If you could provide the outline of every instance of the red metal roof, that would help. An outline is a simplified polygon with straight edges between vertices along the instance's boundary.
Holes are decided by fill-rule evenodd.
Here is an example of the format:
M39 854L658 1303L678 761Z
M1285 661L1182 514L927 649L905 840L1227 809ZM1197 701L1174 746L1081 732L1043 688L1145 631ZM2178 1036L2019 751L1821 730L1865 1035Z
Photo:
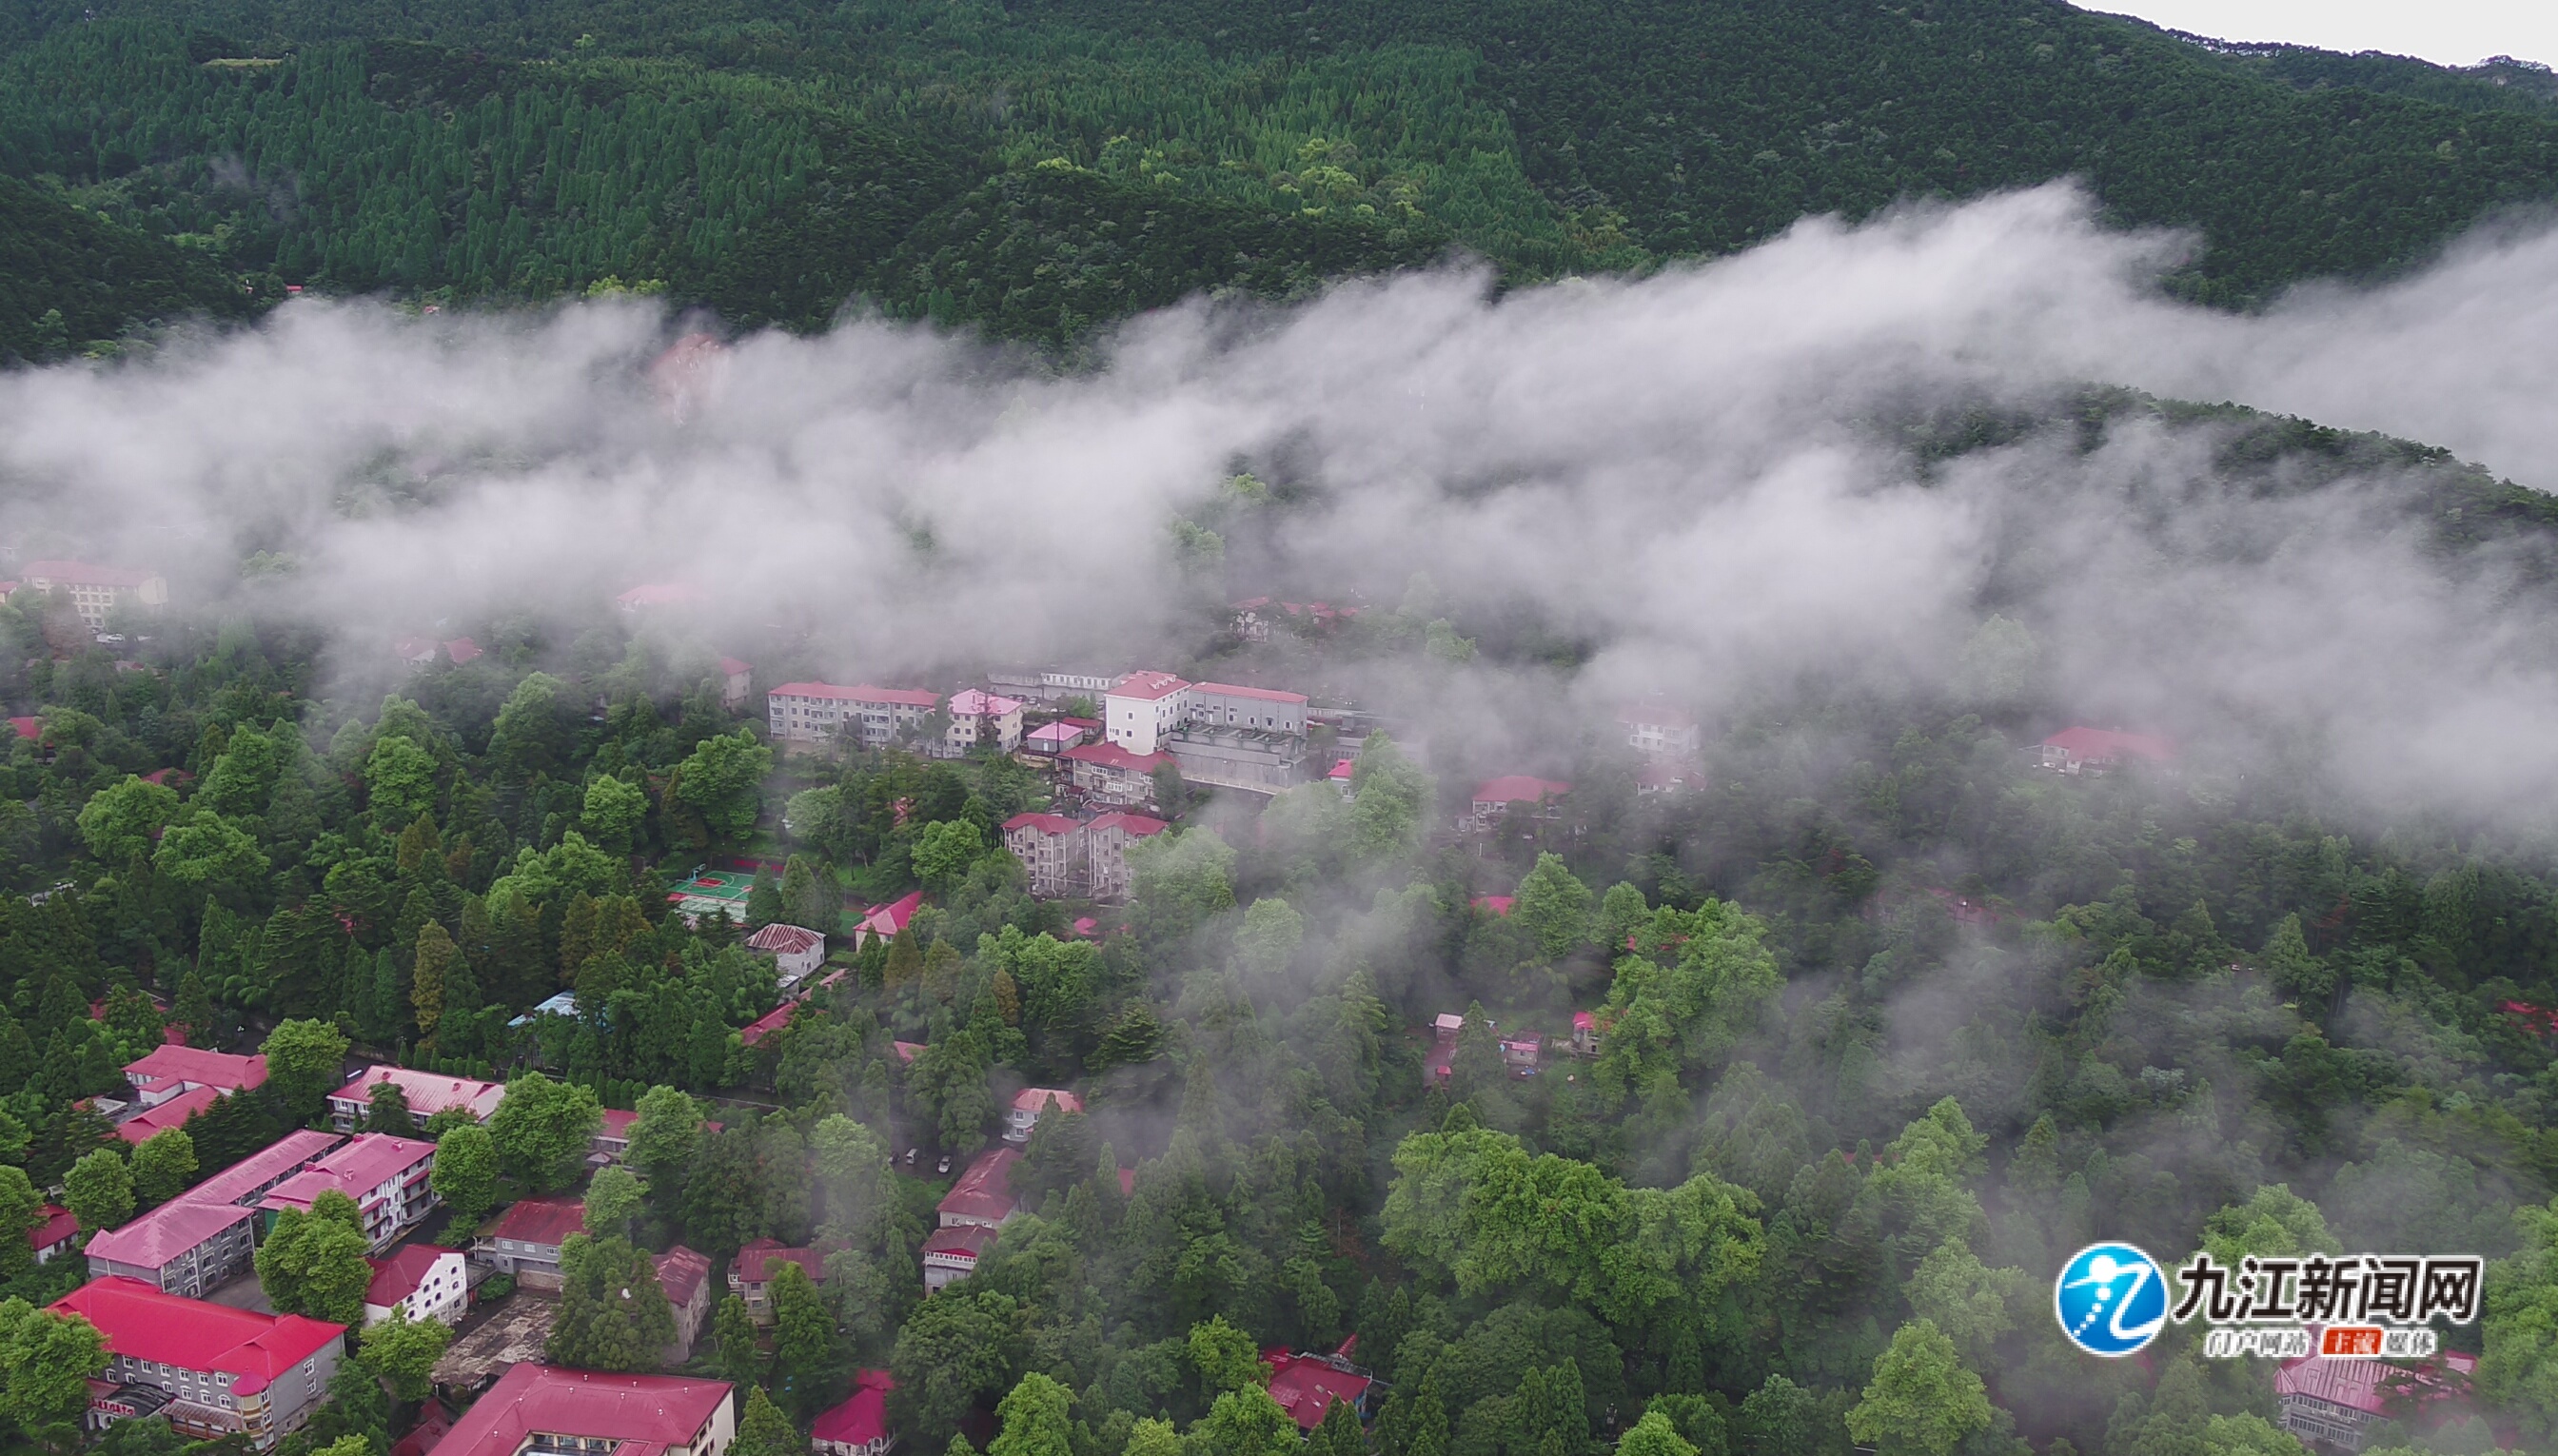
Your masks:
M1109 696L1151 701L1179 692L1191 685L1172 673L1156 670L1140 670L1123 675L1108 690Z
M635 1110L627 1109L605 1108L602 1112L602 1123L597 1136L606 1139L628 1141L629 1130L639 1119L640 1114Z
M732 656L722 655L717 663L723 675L734 675L751 672L752 668L750 663Z
M954 716L990 716L1001 717L1021 709L1025 705L1021 700L988 693L971 687L955 694L949 699L948 710Z
M391 1456L426 1456L434 1450L453 1425L454 1418L439 1400L429 1399L416 1422L391 1448Z
M68 1242L76 1236L78 1228L76 1217L64 1208L46 1202L41 1209L42 1222L29 1231L29 1240L32 1248L40 1252Z
M88 1257L140 1268L157 1269L232 1227L255 1218L253 1211L230 1204L196 1202L181 1198L144 1214L121 1227L94 1235L85 1251Z
M1335 1400L1355 1405L1370 1384L1371 1378L1338 1371L1316 1359L1293 1359L1275 1373L1268 1385L1270 1395L1284 1409L1288 1411L1301 1429L1310 1431L1320 1424L1326 1411Z
M388 1308L415 1291L439 1261L447 1257L462 1258L460 1250L413 1243L396 1248L388 1258L366 1259L374 1273L365 1295L366 1304Z
M2159 762L2170 762L2175 756L2173 747L2166 739L2154 736L2074 726L2043 740L2043 747L2060 749L2079 759L2115 760L2128 756Z
M1115 828L1134 837L1146 837L1165 831L1169 826L1166 822L1147 815L1123 811L1117 811L1096 817L1086 828L1095 832L1107 828Z
M170 1295L143 1281L122 1276L93 1279L47 1307L55 1313L77 1315L98 1328L111 1354L199 1371L232 1373L234 1394L255 1393L317 1352L342 1338L346 1327L295 1315L275 1316Z
M969 1164L947 1195L937 1204L938 1213L997 1224L1014 1213L1017 1203L1008 1183L1010 1166L1022 1156L1019 1149L1007 1146L988 1151Z
M319 1194L335 1190L363 1205L366 1194L405 1171L431 1163L437 1146L431 1141L365 1132L277 1185L258 1206L262 1209L277 1210L292 1208L308 1211Z
M669 1304L681 1310L691 1302L710 1272L710 1262L706 1255L678 1243L663 1253L652 1256L660 1286Z
M1470 903L1473 908L1485 910L1496 917L1506 917L1510 912L1514 903L1514 896L1488 896L1474 897Z
M927 690L879 687L871 684L859 684L853 691L859 701L888 703L929 709L940 704L940 694Z
M889 1434L886 1396L897 1387L890 1371L868 1369L856 1371L853 1393L844 1401L820 1414L808 1429L811 1442L840 1444L861 1447L883 1439Z
M41 737L43 729L41 717L31 716L13 716L8 720L20 738L28 740L35 740Z
M916 891L888 904L871 908L859 928L864 932L893 938L904 931L924 901L924 892Z
M1172 762L1171 755L1161 752L1148 755L1137 755L1115 744L1103 743L1085 745L1065 751L1062 757L1070 761L1091 763L1139 775L1151 775L1157 768Z
M347 1140L343 1134L312 1129L298 1129L257 1152L208 1178L179 1196L177 1201L227 1204L242 1203Z
M456 665L466 664L484 654L473 639L467 637L445 642L443 648L450 661Z
M1195 690L1201 693L1242 697L1304 705L1310 700L1304 693L1214 682L1202 682L1193 685Z
M180 1127L195 1113L208 1108L225 1093L211 1087L197 1087L116 1125L114 1130L122 1140L138 1146L163 1129Z
M140 1075L146 1079L170 1077L226 1092L236 1089L256 1089L265 1083L268 1070L264 1056L239 1056L179 1045L164 1045L124 1067L127 1076Z
M1570 784L1543 780L1532 777L1513 775L1492 779L1475 790L1472 802L1496 804L1518 801L1536 801L1570 793Z
M800 1003L795 1001L786 1001L771 1012L744 1027L740 1034L743 1045L751 1047L785 1027Z
M373 1089L384 1082L399 1086L412 1116L422 1120L449 1107L464 1107L482 1120L494 1112L503 1096L503 1084L397 1067L378 1065L367 1067L330 1095L331 1100L368 1105Z
M1079 1113L1085 1110L1082 1098L1070 1092L1053 1089L1029 1088L1016 1094L1011 1104L1014 1110L1045 1111L1050 1105L1067 1113Z
M1328 775L1330 780L1347 781L1353 777L1355 766L1355 758L1342 758L1337 761Z
M924 1049L924 1044L902 1041L893 1041L892 1046L894 1052L903 1063L912 1064Z
M746 939L745 945L752 949L780 954L796 954L823 944L823 937L817 932L799 927L776 923L765 926Z
M921 1246L920 1253L925 1255L936 1253L965 1255L973 1260L995 1241L997 1231L982 1225L965 1225L935 1230Z
M1045 835L1061 835L1072 832L1079 827L1076 821L1068 817L1053 813L1025 812L1005 821L1002 827L1008 833L1017 829L1034 828Z
M2285 1363L2276 1374L2274 1386L2277 1397L2296 1394L2314 1397L2376 1416L2384 1413L2382 1381L2394 1371L2411 1378L2416 1385L2426 1387L2419 1398L2438 1399L2449 1393L2441 1386L2433 1365L2405 1366L2373 1359L2313 1356ZM2475 1369L2477 1357L2450 1351L2443 1363L2465 1375Z
M750 1285L768 1283L777 1263L795 1263L808 1273L812 1281L823 1282L826 1277L823 1252L814 1248L785 1246L769 1238L761 1238L743 1246L737 1256L735 1272L740 1282Z
M769 690L768 697L798 697L835 700L852 700L861 694L865 689L815 681L794 681L779 685Z
M512 1366L463 1416L437 1448L438 1456L513 1456L534 1433L618 1440L628 1452L635 1443L660 1447L688 1444L732 1397L729 1383L660 1376L610 1374L566 1370L527 1362Z
M513 1204L481 1231L481 1238L505 1238L541 1246L559 1246L568 1235L584 1232L582 1201L561 1197L524 1198Z

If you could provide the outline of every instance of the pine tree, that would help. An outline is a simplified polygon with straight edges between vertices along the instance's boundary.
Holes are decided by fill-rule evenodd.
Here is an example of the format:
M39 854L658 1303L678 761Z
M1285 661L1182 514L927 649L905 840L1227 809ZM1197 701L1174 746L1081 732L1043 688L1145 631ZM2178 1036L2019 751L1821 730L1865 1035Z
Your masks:
M742 1297L731 1293L722 1299L714 1315L713 1326L717 1347L714 1363L724 1379L740 1386L753 1384L759 1377L762 1361L755 1324Z
M575 987L581 969L595 952L598 912L596 901L581 890L569 902L563 916L560 933L560 984Z
M186 1029L187 1045L208 1050L213 1044L214 1011L205 980L197 970L189 969L181 977L177 999L173 1008L172 1021ZM6 1047L0 1045L0 1055L5 1055Z
M459 958L458 948L440 924L431 921L420 928L415 946L410 996L420 1037L432 1039L444 1013L449 991L450 970Z
M806 1448L797 1432L760 1385L751 1388L730 1456L801 1456Z
M559 1309L545 1352L553 1362L579 1369L614 1372L657 1370L662 1353L674 1338L675 1323L649 1256L619 1237L592 1238L572 1234L563 1245L561 1258L564 1280Z

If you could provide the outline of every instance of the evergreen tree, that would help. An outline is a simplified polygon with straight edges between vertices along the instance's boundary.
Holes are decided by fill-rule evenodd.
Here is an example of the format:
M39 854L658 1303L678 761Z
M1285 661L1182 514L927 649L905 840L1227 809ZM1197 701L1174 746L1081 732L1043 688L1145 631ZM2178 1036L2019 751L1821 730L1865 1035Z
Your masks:
M581 1234L569 1236L562 1247L563 1286L557 1316L545 1350L550 1361L577 1369L614 1372L654 1371L675 1333L675 1323L649 1256L619 1236L595 1238Z
M796 1431L761 1385L750 1388L731 1456L801 1456L806 1447Z
M756 1326L742 1296L732 1293L722 1298L713 1318L713 1332L716 1342L715 1365L723 1378L740 1386L752 1385L760 1378L762 1363Z

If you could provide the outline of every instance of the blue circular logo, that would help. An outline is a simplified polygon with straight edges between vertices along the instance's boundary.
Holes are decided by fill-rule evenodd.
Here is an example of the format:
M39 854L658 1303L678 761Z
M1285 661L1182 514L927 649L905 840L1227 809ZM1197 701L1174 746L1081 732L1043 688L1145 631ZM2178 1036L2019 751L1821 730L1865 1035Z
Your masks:
M2124 1242L2102 1242L2081 1249L2063 1267L2055 1283L2055 1311L2063 1335L2081 1350L2109 1359L2129 1355L2147 1346L2166 1322L2168 1306L2166 1279L2161 1267L2145 1251Z

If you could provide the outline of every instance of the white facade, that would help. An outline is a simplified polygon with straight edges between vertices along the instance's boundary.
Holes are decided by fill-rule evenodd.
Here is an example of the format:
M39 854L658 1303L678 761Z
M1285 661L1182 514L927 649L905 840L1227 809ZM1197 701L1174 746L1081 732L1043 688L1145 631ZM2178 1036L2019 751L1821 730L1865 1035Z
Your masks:
M1190 683L1172 674L1159 671L1137 671L1120 678L1104 697L1105 740L1133 754L1149 755L1158 751L1158 737L1172 733L1188 714Z
M779 685L768 694L768 732L773 741L822 743L833 742L846 725L859 721L854 704L855 688L820 682L792 682Z
M412 1322L433 1320L450 1325L459 1321L468 1303L467 1258L459 1248L441 1251L415 1289L389 1305L366 1303L364 1321L367 1327L390 1320L396 1312Z

